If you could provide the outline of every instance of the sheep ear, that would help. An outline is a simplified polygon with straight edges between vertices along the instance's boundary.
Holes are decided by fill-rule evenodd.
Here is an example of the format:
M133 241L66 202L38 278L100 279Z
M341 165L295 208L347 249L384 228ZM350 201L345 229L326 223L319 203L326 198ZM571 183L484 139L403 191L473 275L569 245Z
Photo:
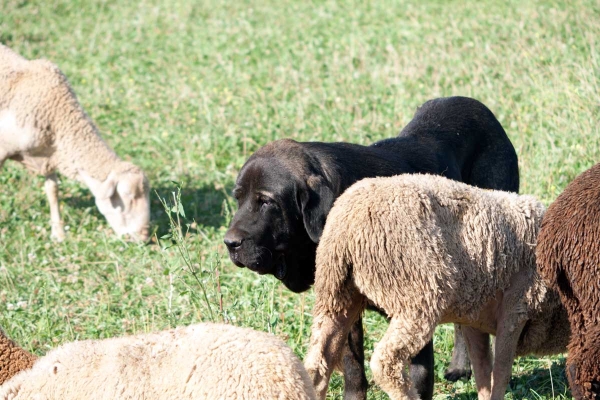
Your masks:
M335 200L335 196L332 190L327 184L323 178L312 174L307 180L307 188L301 195L301 209L303 216L303 220L306 231L313 242L318 243L324 228L327 216Z
M134 191L132 187L132 183L129 179L125 178L120 180L117 185L117 191L122 199L123 205L123 210L128 213L134 200L135 196Z
M122 197L133 198L134 196L131 183L126 179L123 179L117 183L117 190L118 192Z
M115 192L118 183L113 173L109 174L105 181L101 181L93 178L83 171L79 171L79 174L83 181L88 187L96 199L104 200L112 197Z

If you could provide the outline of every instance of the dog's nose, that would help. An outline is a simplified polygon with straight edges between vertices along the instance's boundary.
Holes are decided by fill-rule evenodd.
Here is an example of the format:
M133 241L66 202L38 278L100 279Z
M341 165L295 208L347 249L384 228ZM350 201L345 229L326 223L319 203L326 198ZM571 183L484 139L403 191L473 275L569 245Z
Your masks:
M242 235L239 232L230 230L226 233L224 238L224 242L229 249L233 250L241 246L243 239Z

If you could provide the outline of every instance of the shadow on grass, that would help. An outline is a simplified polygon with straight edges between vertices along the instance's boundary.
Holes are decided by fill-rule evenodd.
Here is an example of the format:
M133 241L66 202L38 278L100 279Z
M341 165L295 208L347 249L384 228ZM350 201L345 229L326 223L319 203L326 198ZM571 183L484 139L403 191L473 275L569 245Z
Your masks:
M514 398L522 398L526 397L531 398L531 390L542 398L551 398L568 392L568 383L565 372L565 365L566 359L562 357L552 362L549 366L533 368L521 374L515 375L511 378L510 385Z
M563 358L553 361L549 368L537 368L529 369L525 372L512 376L506 393L511 393L513 399L530 398L552 398L569 392L567 379L565 373L565 359ZM476 391L471 391L467 393L457 393L447 395L446 399L453 400L474 400L478 399ZM536 393L532 397L532 392ZM473 380L473 387L475 385Z
M190 223L195 222L196 224L191 226L190 233L197 233L197 228L202 226L207 227L218 228L228 223L228 207L227 202L230 197L226 194L231 191L231 187L217 189L212 185L208 186L192 187L185 186L180 189L181 197L181 202L184 208L186 217L182 223ZM159 237L169 232L169 219L160 198L166 199L168 204L174 204L175 201L173 196L177 194L177 186L173 183L164 183L152 188L151 195L152 219L153 226L157 227L157 234Z
M231 191L231 187L216 189L212 185L208 186L192 187L185 186L181 188L181 202L184 207L186 218L180 222L191 224L189 232L193 234L198 233L198 227L205 227L218 228L228 223L226 202L230 197L226 194ZM159 237L169 232L169 218L159 198L168 199L167 204L174 204L173 193L177 194L177 184L170 182L164 182L151 187L150 197L151 203L151 225ZM80 209L91 208L93 213L100 219L104 219L96 207L94 199L90 192L85 188L74 188L71 192L62 196L61 200L74 209Z

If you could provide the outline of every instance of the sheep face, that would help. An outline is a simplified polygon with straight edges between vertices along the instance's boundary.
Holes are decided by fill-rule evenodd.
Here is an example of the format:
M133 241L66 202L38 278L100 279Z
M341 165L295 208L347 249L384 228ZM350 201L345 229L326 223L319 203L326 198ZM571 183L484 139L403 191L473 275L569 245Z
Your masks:
M136 168L132 171L117 173L111 172L103 183L80 172L81 175L93 194L99 211L103 214L114 231L119 235L124 235L136 240L147 241L149 237L150 207L149 192L149 183L142 171Z

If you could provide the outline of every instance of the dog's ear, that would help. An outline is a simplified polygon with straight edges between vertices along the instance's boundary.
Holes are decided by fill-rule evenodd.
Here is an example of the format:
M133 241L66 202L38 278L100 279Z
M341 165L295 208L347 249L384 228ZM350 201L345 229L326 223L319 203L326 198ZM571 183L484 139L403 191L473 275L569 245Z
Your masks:
M310 175L306 182L306 188L302 192L300 197L301 209L305 228L310 237L313 242L318 243L324 228L327 216L332 206L335 199L335 193L324 178L317 175Z

